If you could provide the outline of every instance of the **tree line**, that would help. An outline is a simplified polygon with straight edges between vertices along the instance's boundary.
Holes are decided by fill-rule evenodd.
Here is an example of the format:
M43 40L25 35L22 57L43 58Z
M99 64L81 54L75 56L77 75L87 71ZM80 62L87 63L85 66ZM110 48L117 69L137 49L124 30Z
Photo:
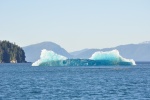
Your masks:
M23 49L14 43L10 43L9 41L3 40L5 41L0 41L0 63L21 63L26 62L25 59L25 53Z

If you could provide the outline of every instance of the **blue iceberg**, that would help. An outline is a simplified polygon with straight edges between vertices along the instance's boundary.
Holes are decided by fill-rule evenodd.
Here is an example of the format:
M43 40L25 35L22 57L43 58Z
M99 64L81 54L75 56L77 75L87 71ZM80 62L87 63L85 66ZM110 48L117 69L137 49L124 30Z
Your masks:
M98 51L100 52L95 52L92 56L92 57L88 59L95 60L105 60L106 62L106 60L111 62L112 64L125 63L131 63L131 65L136 65L134 60L132 59L128 59L124 58L120 55L118 50L111 50L113 51L106 52Z
M114 50L106 52L96 52L88 59L68 59L68 58L61 55L59 55L57 54L52 51L48 51L44 49L45 50L42 50L41 54L40 59L32 64L32 66L103 66L120 65L136 65L134 60L132 59L128 59L124 58L120 55L118 50Z
M65 60L67 60L67 58L63 56L59 55L52 51L49 51L45 49L44 48L41 52L41 54L40 59L32 64L32 66L44 66L42 65L49 66L62 66L62 64L61 63Z

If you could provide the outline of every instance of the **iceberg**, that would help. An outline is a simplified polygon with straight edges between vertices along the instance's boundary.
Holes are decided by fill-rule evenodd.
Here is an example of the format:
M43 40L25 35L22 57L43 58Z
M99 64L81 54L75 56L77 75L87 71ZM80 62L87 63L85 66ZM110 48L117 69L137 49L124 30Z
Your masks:
M104 66L119 65L136 65L134 60L132 59L128 59L124 58L120 55L118 50L114 50L106 52L96 52L88 59L68 59L68 58L61 55L57 54L56 53L52 51L48 51L45 49L43 50L42 50L41 54L40 59L32 64L32 66L102 66L106 65Z
M44 48L41 52L41 54L40 59L32 64L32 66L39 66L43 65L54 66L60 66L61 61L68 59L67 58L63 56L57 54L52 51L49 51L45 49Z
M125 65L125 63L129 63L131 65L136 65L134 60L132 59L128 59L124 58L120 55L118 50L114 50L106 52L98 51L100 52L96 52L91 56L92 57L88 59L95 60L108 61L113 65L120 65L124 63Z

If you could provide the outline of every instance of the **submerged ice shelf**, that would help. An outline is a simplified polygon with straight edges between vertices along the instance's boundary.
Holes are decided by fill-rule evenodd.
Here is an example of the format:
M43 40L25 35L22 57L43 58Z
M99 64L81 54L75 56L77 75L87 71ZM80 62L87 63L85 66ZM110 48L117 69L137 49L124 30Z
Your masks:
M118 50L114 50L107 52L96 52L88 59L69 59L63 56L57 54L52 51L48 51L44 49L45 50L42 50L41 54L40 59L32 64L32 66L98 66L107 65L105 66L114 65L136 65L134 60L132 59L128 59L124 58L120 55Z

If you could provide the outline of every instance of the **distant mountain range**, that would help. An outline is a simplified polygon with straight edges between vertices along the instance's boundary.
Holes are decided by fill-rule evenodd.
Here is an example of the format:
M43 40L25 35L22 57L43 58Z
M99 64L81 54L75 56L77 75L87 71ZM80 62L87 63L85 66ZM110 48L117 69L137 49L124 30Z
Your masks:
M33 62L39 59L40 58L41 50L45 49L54 51L56 53L64 56L70 58L72 58L72 56L63 48L56 44L52 42L43 42L41 43L35 44L24 47L23 48L24 52L25 50L26 57L26 61L31 62Z
M119 50L120 54L121 55L126 58L130 59L134 59L136 61L150 61L150 42L148 43L149 42L145 42L138 44L134 44L122 45L115 47L111 48L97 49L87 49L85 50L84 48L84 51L82 50L70 53L71 54L76 58L87 58L91 57L94 52L101 51L108 51L116 49ZM81 52L82 51L84 52Z
M40 57L41 50L44 49L51 50L61 55L65 56L69 58L86 58L86 59L91 57L93 53L97 52L98 51L109 51L115 49L119 50L120 54L124 57L130 59L134 59L136 61L150 61L150 42L148 41L142 43L136 44L121 45L116 47L111 48L95 49L85 49L69 53L64 49L58 45L52 42L44 42L24 47L23 48L26 54L26 60L32 62L33 62L39 59Z

